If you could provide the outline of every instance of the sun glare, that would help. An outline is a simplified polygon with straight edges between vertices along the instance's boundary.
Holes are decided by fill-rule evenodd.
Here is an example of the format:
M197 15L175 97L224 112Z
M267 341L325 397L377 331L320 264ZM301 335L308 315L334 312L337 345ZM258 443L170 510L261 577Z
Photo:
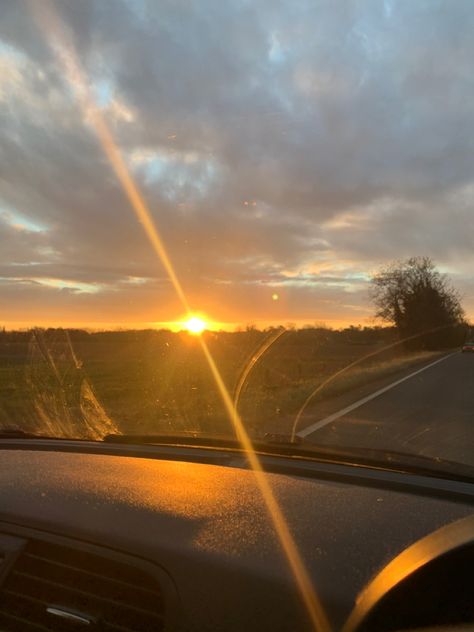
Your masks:
M200 335L207 327L207 323L200 318L196 317L191 317L184 323L187 330L190 334L196 335Z

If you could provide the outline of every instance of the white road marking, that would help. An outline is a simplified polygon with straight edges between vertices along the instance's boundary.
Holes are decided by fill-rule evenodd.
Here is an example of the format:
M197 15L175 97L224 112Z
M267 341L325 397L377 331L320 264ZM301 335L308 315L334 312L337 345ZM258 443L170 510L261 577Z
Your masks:
M296 433L299 437L304 438L321 428L363 405L411 378L436 365L454 355L459 353L456 351L437 360L382 388L350 405L330 415L323 419L316 422Z

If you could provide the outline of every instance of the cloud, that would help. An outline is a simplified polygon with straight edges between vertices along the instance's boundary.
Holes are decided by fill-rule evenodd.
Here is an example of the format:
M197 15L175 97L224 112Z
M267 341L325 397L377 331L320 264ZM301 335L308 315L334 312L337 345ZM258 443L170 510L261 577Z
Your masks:
M389 259L427 253L451 273L466 297L466 307L474 314L471 286L474 173L472 132L474 122L472 73L474 12L470 0L380 2L253 2L204 0L200 3L136 0L66 1L56 5L70 32L99 107L145 197L189 297L220 320L305 319L353 319L368 318L367 279L371 271ZM0 277L10 319L28 320L24 315L43 302L41 312L94 322L101 319L170 320L181 309L123 194L64 73L28 4L2 1L0 31ZM285 288L286 299L271 305L271 287Z

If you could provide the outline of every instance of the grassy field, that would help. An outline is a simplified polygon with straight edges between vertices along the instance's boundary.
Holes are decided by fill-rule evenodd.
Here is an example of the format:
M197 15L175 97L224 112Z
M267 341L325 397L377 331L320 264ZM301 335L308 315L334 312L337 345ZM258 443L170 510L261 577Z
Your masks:
M156 433L189 430L215 433L230 432L230 424L197 339L187 334L162 331L86 332L57 330L37 331L0 333L0 425L59 435L98 438L110 432ZM206 341L232 397L246 368L251 367L240 393L238 408L247 427L259 435L270 429L282 419L292 418L310 393L333 375L353 362L361 361L323 388L316 399L326 398L398 371L429 358L429 354L406 354L399 346L383 350L397 341L392 329L347 329L339 332L320 328L287 331L279 336L277 331L206 332ZM279 337L255 363L259 350L277 336Z

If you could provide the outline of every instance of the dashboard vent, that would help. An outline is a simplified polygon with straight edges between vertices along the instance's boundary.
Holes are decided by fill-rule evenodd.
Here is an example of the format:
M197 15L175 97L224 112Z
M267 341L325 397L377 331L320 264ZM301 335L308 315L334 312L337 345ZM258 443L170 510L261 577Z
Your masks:
M158 632L164 629L164 611L162 594L157 580L144 570L117 560L90 552L31 539L21 553L0 589L0 631L5 632L65 632L82 630L108 632Z

